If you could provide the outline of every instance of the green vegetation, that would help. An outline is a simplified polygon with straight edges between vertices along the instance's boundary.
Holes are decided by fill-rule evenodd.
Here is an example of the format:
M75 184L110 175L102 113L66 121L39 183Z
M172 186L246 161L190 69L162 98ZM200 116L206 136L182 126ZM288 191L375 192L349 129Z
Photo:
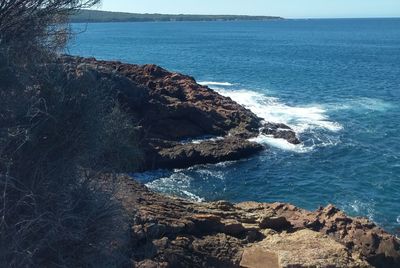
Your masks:
M249 20L260 20L283 19L279 17L267 16L256 16L234 15L176 15L154 14L137 14L133 13L113 12L102 11L92 10L81 10L71 17L69 21L78 23L81 22L144 22L167 21L226 21Z

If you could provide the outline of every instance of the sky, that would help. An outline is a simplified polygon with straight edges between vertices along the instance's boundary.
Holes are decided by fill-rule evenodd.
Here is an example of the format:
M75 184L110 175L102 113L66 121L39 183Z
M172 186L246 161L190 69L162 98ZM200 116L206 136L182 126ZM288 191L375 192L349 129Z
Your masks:
M98 9L109 11L116 11L136 13L152 13L175 14L221 14L244 15L263 15L280 16L286 18L358 18L381 17L400 17L400 0L103 0Z

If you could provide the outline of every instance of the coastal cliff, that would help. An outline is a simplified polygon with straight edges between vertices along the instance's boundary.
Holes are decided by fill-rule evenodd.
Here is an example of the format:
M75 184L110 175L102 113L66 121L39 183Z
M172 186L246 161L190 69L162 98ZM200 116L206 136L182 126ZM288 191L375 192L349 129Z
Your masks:
M176 73L169 72L155 65L146 65L142 66L117 62L98 61L93 59L70 57L63 57L61 61L68 74L68 83L73 83L93 86L108 87L123 106L127 108L138 123L139 137L144 157L141 169L176 168L184 168L199 164L214 163L239 159L250 156L264 149L262 145L248 140L263 133L278 138L283 138L294 144L300 143L293 130L286 125L274 122L266 122L247 109L238 104L229 98L221 96L210 88L200 85L191 77Z
M363 218L351 218L332 205L310 212L288 204L278 203L268 204L252 202L233 204L225 201L198 203L153 192L124 174L116 179L115 198L122 204L127 221L126 239L121 241L121 247L127 248L135 267L400 267L400 244L397 238L381 229L372 222ZM135 120L142 157L141 170L164 168L183 168L198 164L213 163L249 157L267 148L249 140L262 134L284 139L293 144L301 143L291 128L278 122L268 122L226 97L221 96L210 88L199 85L192 77L170 72L154 65L136 65L65 56L59 59L65 71L69 83L90 86L106 87ZM110 190L110 180L106 176L103 180L105 189Z

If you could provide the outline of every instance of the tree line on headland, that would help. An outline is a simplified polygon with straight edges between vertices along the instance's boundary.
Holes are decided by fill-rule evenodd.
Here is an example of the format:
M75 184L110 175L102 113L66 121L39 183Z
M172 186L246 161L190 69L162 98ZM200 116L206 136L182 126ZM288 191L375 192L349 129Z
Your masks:
M80 10L70 17L70 21L74 23L104 22L150 22L173 21L242 21L247 20L251 21L274 20L282 19L281 17L273 16L259 16L237 15L188 15L180 14L176 15L168 14L141 14L135 13L113 12L94 10Z

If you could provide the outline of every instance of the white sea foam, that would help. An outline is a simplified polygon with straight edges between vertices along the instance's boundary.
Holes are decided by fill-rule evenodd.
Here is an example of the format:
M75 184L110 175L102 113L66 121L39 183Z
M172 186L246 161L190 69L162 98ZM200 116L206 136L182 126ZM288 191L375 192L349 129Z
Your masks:
M209 85L220 94L231 98L238 103L254 112L255 114L269 122L284 123L290 126L300 135L304 135L308 140L302 144L296 145L291 144L283 139L277 139L267 135L261 135L251 140L287 151L292 151L298 153L306 153L312 151L314 148L337 144L337 140L328 133L340 131L343 127L339 124L331 121L326 114L324 107L317 105L303 106L299 107L286 105L276 98L267 96L257 92L249 90L239 90L231 89L232 84L228 82L214 82L207 81L199 83L205 85ZM192 181L195 176L191 173L197 173L201 178L214 180L216 178L222 180L225 178L223 171L213 171L206 167L204 168L197 166L186 169L176 169L170 173L161 170L151 173L141 175L144 181L149 188L166 193L182 196L197 201L204 201L204 199L192 192L194 186ZM218 140L222 137L203 137L195 140L181 141L196 143L206 140ZM217 166L230 166L232 162L217 163Z
M267 144L273 147L281 149L287 151L291 151L299 153L306 153L311 151L315 148L312 146L307 147L302 144L298 145L295 145L288 142L285 139L275 138L271 136L267 135L260 135L257 137L249 140L259 143L263 144Z
M262 135L252 140L257 142L266 144L284 150L302 153L310 152L316 147L328 146L337 144L337 141L333 141L328 135L319 134L315 134L317 131L334 132L338 132L343 128L339 123L331 121L326 114L327 110L322 106L318 105L297 106L292 106L282 103L278 98L270 97L258 92L243 89L237 90L214 87L215 90L222 95L229 97L238 103L249 109L258 116L270 122L281 123L287 124L298 134L314 134L310 141L306 146L305 144L295 145L291 144L283 139L276 139L267 135Z
M363 214L367 216L371 221L375 221L375 209L374 211L375 202L372 200L368 201L370 202L365 202L358 200L354 200L354 201L346 205L345 203L344 208L345 210L354 212L356 214Z
M165 193L169 193L169 194L181 196L197 202L203 202L205 198L201 198L188 190L191 189L191 183L192 177L181 172L177 172L172 174L165 176L152 181L145 184L149 189L153 189Z
M199 144L205 141L215 141L222 140L225 138L223 137L217 136L213 137L215 136L211 137L202 137L194 139L189 139L181 141L182 144L192 143L193 144Z
M184 190L182 190L182 194L183 192L186 196L188 198L197 202L204 202L205 200L205 199L198 196L188 191Z
M206 81L202 81L197 83L204 86L211 86L209 87L214 86L233 86L234 84L227 82L220 82Z
M398 216L397 219L397 223L399 223L400 225L400 216Z
M306 106L298 107L290 106L280 102L278 98L270 97L260 93L248 90L239 90L217 89L217 92L232 99L252 111L260 117L270 122L284 123L290 126L298 133L302 133L307 130L315 128L324 129L333 132L341 131L342 126L335 122L330 121L326 114L326 110L321 106L313 105L315 106Z
M339 103L327 104L326 106L330 110L353 110L381 112L384 112L394 107L395 107L393 103L388 102L381 99L365 97L358 97L360 98L355 98L344 100L343 100Z

